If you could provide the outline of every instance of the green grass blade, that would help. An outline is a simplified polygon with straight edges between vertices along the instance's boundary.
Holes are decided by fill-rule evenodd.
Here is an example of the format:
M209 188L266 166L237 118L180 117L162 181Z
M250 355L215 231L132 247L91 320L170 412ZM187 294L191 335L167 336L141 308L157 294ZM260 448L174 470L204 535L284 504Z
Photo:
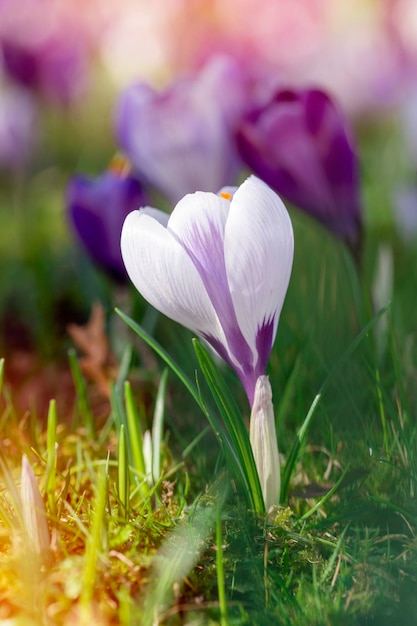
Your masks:
M320 393L316 395L304 421L296 436L296 438L289 454L282 473L280 502L283 503L287 496L290 478L298 458L299 451L306 437L307 432L313 416L321 398L321 394Z
M91 532L87 540L84 568L82 574L82 592L80 600L81 608L88 616L90 612L91 603L96 583L97 568L99 557L102 551L102 536L104 528L104 523L105 507L107 498L108 484L105 468L100 468L98 475L97 489L95 500L95 508L93 516Z
M153 349L166 363L184 385L203 412L206 414L206 408L202 400L196 387L178 365L154 338L138 324L124 313L117 308L114 310L128 325L135 333L147 343L149 347Z
M117 314L159 355L172 370L184 385L208 419L213 430L217 437L229 465L237 479L242 485L245 494L249 499L251 508L259 513L264 513L264 504L258 476L251 449L248 435L239 411L229 391L217 373L216 369L207 354L204 358L204 350L199 344L199 353L204 367L209 378L216 382L212 382L212 392L222 416L224 423L212 411L208 411L201 397L198 387L193 384L186 375L165 350L142 328L121 311L116 309ZM227 400L223 399L227 396Z
M220 626L228 626L227 605L225 586L224 564L223 555L222 519L221 518L221 508L219 503L217 503L216 528L216 560L217 582L220 611Z
M384 450L387 458L389 454L389 439L388 435L387 422L381 387L380 373L378 367L375 370L375 379L377 396L377 400L383 434Z
M234 399L208 353L197 340L193 340L195 350L199 364L223 420L226 433L224 453L228 462L232 461L239 478L248 490L252 508L259 514L263 514L265 510L263 498L258 475L247 430L239 410Z
M56 513L56 500L55 496L56 486L57 450L57 441L56 437L57 431L57 418L56 401L52 399L49 406L47 421L47 458L46 469L45 488L48 504L49 512L53 517Z
M123 424L122 424L119 431L118 452L118 486L119 508L120 517L127 519L129 512L129 501L130 483L128 453L125 428Z
M87 390L86 383L80 368L75 350L70 349L68 353L69 357L70 367L76 391L79 416L82 418L87 430L88 435L92 438L95 438L95 427L93 414L91 410L87 395Z
M140 423L140 419L136 407L130 383L129 381L125 381L124 386L124 394L126 413L127 438L129 443L129 447L131 454L131 463L137 472L145 478L146 470L143 452L143 435Z
M349 524L347 524L340 535L338 540L326 566L322 573L320 580L320 585L323 585L328 577L329 577L332 571L337 558L341 551L342 546L345 535L349 527Z
M320 401L333 379L347 360L353 353L388 309L391 304L387 304L384 308L379 311L362 330L357 336L334 366L325 379L320 388L318 393L315 397L312 404L291 448L289 455L282 474L281 491L281 504L285 501L287 496L290 478L298 458L299 451L305 440L309 425Z
M116 386L118 390L123 390L124 383L128 376L132 359L132 346L128 345L125 349L122 355L117 375Z
M328 501L341 485L346 475L349 468L345 468L344 472L342 474L337 481L329 491L308 511L300 518L300 522L304 521L310 517L324 505Z
M165 399L168 375L168 369L165 369L161 378L156 398L152 426L152 472L153 482L155 483L159 480L162 466L161 459L161 447L163 435L163 428L165 409Z
M119 430L123 424L126 427L127 420L125 410L121 396L116 384L111 384L111 393L110 397L112 416L118 430Z

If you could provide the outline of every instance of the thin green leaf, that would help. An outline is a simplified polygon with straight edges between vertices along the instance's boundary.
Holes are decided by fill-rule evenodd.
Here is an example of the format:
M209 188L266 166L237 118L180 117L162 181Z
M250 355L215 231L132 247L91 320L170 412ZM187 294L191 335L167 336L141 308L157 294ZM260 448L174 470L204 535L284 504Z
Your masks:
M224 562L223 551L222 523L220 502L217 503L216 518L216 561L217 583L220 612L220 622L221 626L228 626L227 603L225 587Z
M68 353L69 357L70 367L76 391L79 416L84 420L88 435L94 439L95 437L95 430L94 417L90 407L87 395L87 387L79 365L75 350L70 349Z
M265 510L263 498L258 475L247 430L235 400L213 362L208 353L198 341L193 339L194 348L202 371L221 415L226 433L224 453L227 461L232 461L238 477L248 491L251 507L259 514L263 514Z
M131 329L151 347L165 362L172 370L184 385L204 413L206 414L206 407L202 401L197 389L192 383L188 377L171 357L153 337L138 324L124 313L117 308L114 310L128 325Z
M129 449L131 453L131 463L135 469L143 478L146 474L146 470L143 452L143 435L140 424L140 419L136 407L129 380L124 382L124 393L126 413L127 435L129 445Z
M51 399L49 406L47 421L47 460L46 467L45 490L47 498L50 515L56 515L56 500L55 496L56 486L57 450L57 441L56 437L57 431L57 418L56 401Z
M229 428L216 416L215 412L208 411L197 386L192 384L186 375L159 343L140 326L125 314L116 308L116 312L130 327L140 337L163 359L184 385L208 419L211 426L223 450L228 452L226 459L237 480L241 483L245 494L249 499L251 508L260 513L264 513L264 504L258 477L248 436L239 411L234 403L226 386L222 383L223 391L213 397L219 401L219 408L223 407L222 417L228 415ZM207 374L211 370L209 377L212 377L214 365L208 366L207 359L203 358ZM223 392L228 394L229 401L223 402ZM238 435L234 434L237 430Z
M130 489L128 453L125 428L123 424L122 424L119 431L118 452L118 492L120 512L121 517L127 518L129 513L129 493Z
M95 500L95 508L92 523L91 534L88 536L86 550L84 567L82 575L82 592L80 600L81 608L88 616L91 606L91 602L96 584L97 568L99 556L102 551L102 535L104 528L105 507L107 498L108 484L105 468L100 468L98 475L97 488Z
M308 511L301 517L299 521L302 522L310 517L317 511L328 501L341 485L347 473L348 469L347 467L338 480L328 492Z
M302 426L298 432L284 468L281 485L281 495L280 502L284 502L287 496L290 478L297 461L300 449L304 442L310 423L319 403L330 384L333 379L348 359L358 347L376 323L389 308L390 303L383 307L361 331L333 367L322 384L317 395L316 395L304 421Z
M154 483L159 480L162 465L161 460L161 447L163 435L163 428L165 409L165 399L168 375L168 371L166 368L161 377L156 398L152 426L152 475Z

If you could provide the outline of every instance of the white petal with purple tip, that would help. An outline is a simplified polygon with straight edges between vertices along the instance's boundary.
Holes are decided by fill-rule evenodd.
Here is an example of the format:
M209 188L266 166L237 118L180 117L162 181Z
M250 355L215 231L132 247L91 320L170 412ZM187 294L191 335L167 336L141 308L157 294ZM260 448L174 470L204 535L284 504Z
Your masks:
M230 211L225 231L225 258L229 287L240 328L255 356L258 351L255 341L259 330L265 322L273 321L272 341L273 341L288 285L293 261L293 232L291 222L286 209L279 197L264 183L253 175L243 183L232 198Z

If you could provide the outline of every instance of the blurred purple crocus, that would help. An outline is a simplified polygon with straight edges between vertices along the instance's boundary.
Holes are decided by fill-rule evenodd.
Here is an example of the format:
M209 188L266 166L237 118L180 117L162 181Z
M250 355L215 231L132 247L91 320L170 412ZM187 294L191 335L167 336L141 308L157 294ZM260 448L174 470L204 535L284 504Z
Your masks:
M52 102L66 105L77 99L85 90L87 82L86 45L83 31L67 13L56 5L20 0L17 4L8 2L0 7L0 63L4 72L12 81L33 91Z
M93 179L80 175L75 176L69 183L67 191L67 205L70 221L77 236L92 259L115 279L121 282L125 282L127 277L120 251L120 237L123 223L125 218L130 212L147 203L142 186L135 178L128 174L109 169L97 178Z
M242 120L237 133L237 143L241 157L251 170L279 193L318 220L334 234L348 244L354 252L358 252L361 234L361 205L358 166L351 131L343 114L327 94L317 89L287 90L277 90L271 99L264 105L253 110Z
M10 88L0 92L0 168L9 171L18 171L24 169L33 153L38 141L38 112L35 103L30 94L23 90L16 88Z
M138 176L163 194L174 204L186 194L197 190L217 192L219 188L234 181L240 168L233 135L233 124L245 105L246 80L241 67L229 57L215 57L195 76L179 80L163 92L158 92L146 83L139 83L128 88L120 99L116 115L116 131L119 144L131 162Z

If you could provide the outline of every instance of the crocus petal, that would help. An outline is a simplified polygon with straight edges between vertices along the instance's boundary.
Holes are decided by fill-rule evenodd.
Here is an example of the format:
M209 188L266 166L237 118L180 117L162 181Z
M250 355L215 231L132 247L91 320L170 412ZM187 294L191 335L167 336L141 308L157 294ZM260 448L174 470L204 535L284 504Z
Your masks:
M234 140L234 127L247 101L247 88L245 74L235 61L222 57L215 57L195 75L177 81L163 91L156 91L144 82L131 86L121 95L116 112L116 134L121 148L128 156L138 176L167 196L171 202L177 202L186 194L196 190L216 192L219 187L235 179L241 166Z
M154 209L140 209L129 214L124 222L121 239L122 256L128 273L135 286L147 301L164 314L201 335L212 335L224 337L214 310L199 274L193 263L185 250L169 230L161 222L165 220L161 212Z
M229 288L240 329L251 349L253 356L252 372L248 372L249 380L246 387L251 386L251 395L258 376L264 373L274 339L291 272L294 246L292 225L285 207L279 197L263 182L253 176L244 182L233 197L225 231L225 259Z
M271 387L267 376L260 376L256 383L254 398L250 419L250 441L265 503L265 508L267 512L274 506L279 505L280 491L280 468L279 455L273 408Z
M173 232L193 262L200 275L208 295L227 339L226 349L227 353L226 360L236 369L240 369L242 373L253 368L253 355L240 329L230 291L225 261L225 247L224 236L230 208L230 201L215 194L198 192L192 195L185 196L178 204L169 221L169 230ZM211 341L216 338L210 336Z

